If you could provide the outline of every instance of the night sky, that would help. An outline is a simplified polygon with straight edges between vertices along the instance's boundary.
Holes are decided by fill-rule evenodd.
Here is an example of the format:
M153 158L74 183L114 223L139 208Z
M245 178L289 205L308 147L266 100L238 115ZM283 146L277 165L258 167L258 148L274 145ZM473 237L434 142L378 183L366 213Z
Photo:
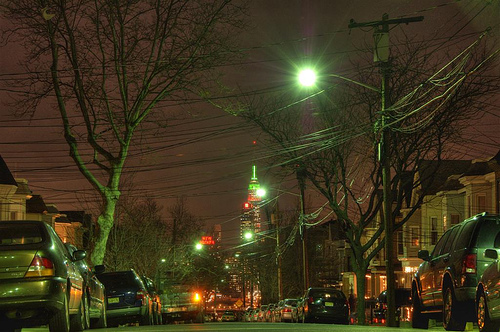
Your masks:
M348 29L349 21L364 22L380 20L385 12L390 18L424 16L424 21L395 27L391 31L391 41L404 34L427 39L437 45L451 46L456 51L479 36L490 25L492 29L489 38L494 49L500 48L500 0L455 1L365 0L338 1L328 0L303 1L287 0L250 0L249 26L239 40L241 49L246 56L239 63L221 68L226 74L225 82L239 92L268 91L278 88L294 88L295 73L305 62L312 63L321 70L339 73L348 77L352 71L349 60L368 45L372 45L372 31L368 29ZM134 192L139 196L151 196L167 207L177 196L184 195L193 213L206 219L208 225L222 224L225 238L235 237L239 224L240 205L245 201L253 161L258 165L258 177L262 186L276 186L268 168L272 163L265 147L260 144L261 133L237 117L225 114L212 106L198 102L180 110L179 115L165 132L153 133L149 143L133 153L128 163L127 173L134 181ZM60 210L85 208L90 188L68 156L57 113L53 111L54 104L45 103L31 119L17 119L12 116L14 106L3 104L0 110L0 153L16 178L26 178L33 192L42 195L46 203L55 203ZM467 158L484 158L494 155L500 147L500 112L498 99L496 106L488 118L478 120L471 128L471 147L455 147L457 153ZM9 87L10 80L23 74L23 69L17 64L22 54L19 45L9 43L1 48L0 69L0 98L3 103L18 92ZM281 184L281 189L296 193L295 182Z

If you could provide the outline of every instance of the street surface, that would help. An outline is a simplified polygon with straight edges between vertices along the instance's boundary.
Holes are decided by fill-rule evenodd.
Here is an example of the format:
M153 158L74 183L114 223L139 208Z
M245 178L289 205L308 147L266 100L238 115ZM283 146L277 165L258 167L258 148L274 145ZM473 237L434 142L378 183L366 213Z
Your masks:
M294 331L323 332L336 331L340 332L344 331L361 332L381 332L390 331L409 332L422 331L420 330L415 330L410 327L390 328L383 326L365 326L351 325L347 326L343 325L325 324L302 324L280 323L250 323L238 322L232 323L228 322L220 323L190 324L160 325L158 326L130 326L114 328L88 330L91 331L119 332L164 332L171 332L192 331L201 332L208 331L212 332L217 331L229 332L252 331L280 332L287 331ZM48 328L23 329L22 332L47 332ZM426 330L431 332L446 331L441 326L430 328ZM474 327L472 331L478 331L477 327Z

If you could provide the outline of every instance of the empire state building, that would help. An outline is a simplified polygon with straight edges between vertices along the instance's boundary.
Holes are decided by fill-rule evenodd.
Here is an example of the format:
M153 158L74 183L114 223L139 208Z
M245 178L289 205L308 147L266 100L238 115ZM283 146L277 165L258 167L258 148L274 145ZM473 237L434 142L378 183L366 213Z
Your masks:
M248 196L247 200L243 205L242 212L241 216L240 233L242 239L246 231L252 232L254 234L260 232L261 228L260 203L262 199L260 184L257 178L256 171L256 167L254 164L252 167L252 176L248 188Z

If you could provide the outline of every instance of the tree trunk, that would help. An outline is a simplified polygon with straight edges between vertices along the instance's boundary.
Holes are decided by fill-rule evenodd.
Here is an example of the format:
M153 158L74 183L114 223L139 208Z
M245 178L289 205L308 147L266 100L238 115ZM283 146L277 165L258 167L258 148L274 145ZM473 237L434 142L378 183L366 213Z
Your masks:
M113 226L114 222L114 215L119 195L110 195L109 193L102 195L104 199L104 207L103 212L99 216L97 220L99 227L99 231L98 235L93 252L92 253L91 260L94 266L103 264L104 258L106 251L106 247L109 234Z
M356 308L357 320L357 325L366 325L365 308L365 279L366 269L356 269L355 272L356 276L357 298Z

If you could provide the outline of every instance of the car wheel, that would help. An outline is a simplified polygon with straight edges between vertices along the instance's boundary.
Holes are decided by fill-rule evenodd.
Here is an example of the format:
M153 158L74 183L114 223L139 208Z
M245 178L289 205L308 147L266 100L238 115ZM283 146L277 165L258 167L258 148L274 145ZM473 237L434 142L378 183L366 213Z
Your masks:
M100 317L96 320L94 324L91 325L92 328L107 328L108 324L107 323L107 303L106 299L104 299L103 304L101 308L101 312Z
M477 321L478 327L480 332L498 332L500 328L500 322L495 322L491 321L489 315L486 301L485 296L483 291L481 291L478 298L477 303Z
M85 328L85 300L84 295L86 294L82 294L82 295L78 309L77 314L74 315L70 317L70 331L77 332L83 331Z
M429 317L421 312L421 307L420 300L418 294L416 290L414 290L412 297L413 316L412 321L412 328L427 329L428 329L428 325L429 321Z
M68 301L66 293L63 298L63 308L49 319L49 332L69 332L70 322L69 310L69 306Z
M443 303L443 327L448 331L462 331L465 329L466 323L464 316L461 312L459 305L451 288L447 287L444 294Z

